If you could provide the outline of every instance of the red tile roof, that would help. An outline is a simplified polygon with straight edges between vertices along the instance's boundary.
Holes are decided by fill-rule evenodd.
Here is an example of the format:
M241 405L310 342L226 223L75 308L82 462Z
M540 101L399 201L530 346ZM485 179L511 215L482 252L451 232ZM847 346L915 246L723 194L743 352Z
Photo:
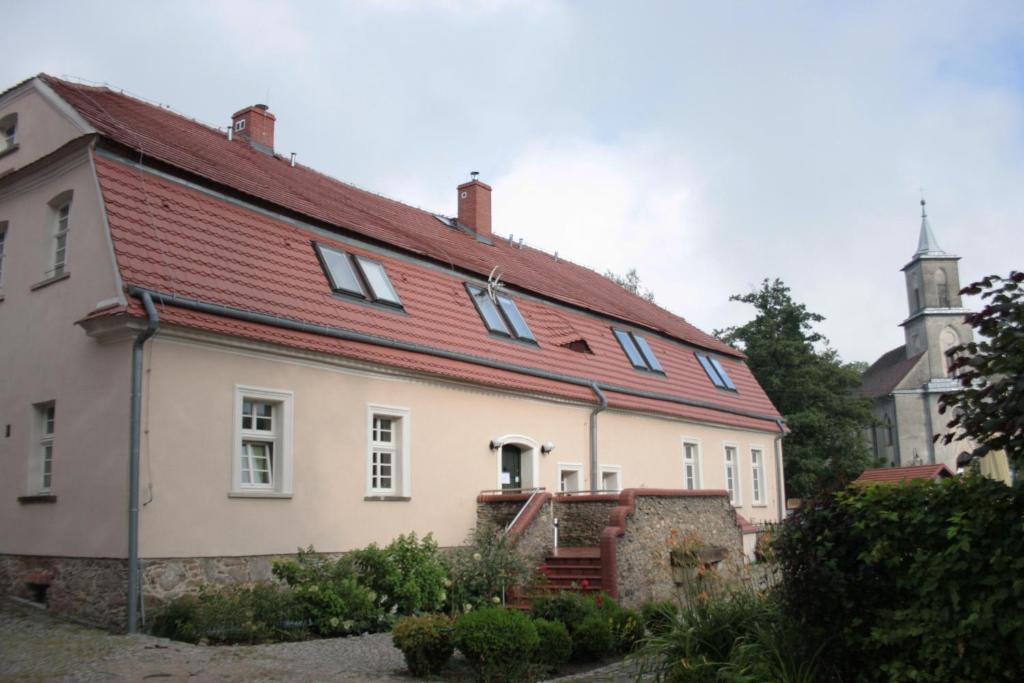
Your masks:
M74 85L46 76L42 77L106 137L219 185L330 225L331 230L317 230L138 167L116 153L97 154L95 164L123 284L251 311L433 347L509 364L597 381L607 385L674 396L700 405L638 397L608 390L610 405L775 432L777 412L737 352L661 308L632 295L595 272L527 247L520 249L501 239L490 246L446 225L431 214L358 189L253 149L243 141L228 142L222 133L162 109L105 89ZM245 321L174 306L161 306L161 317L167 323L501 387L593 403L594 395L588 388L477 364ZM314 240L383 262L405 310L386 309L332 294L313 248ZM495 265L501 266L514 297L519 290L539 296L517 296L519 308L537 338L538 346L494 338L487 332L464 287L468 272L484 279ZM646 335L667 374L663 375L634 370L611 332L611 316L664 333ZM717 350L739 392L716 390L697 361L690 344ZM106 311L107 315L144 315L138 300L132 298L127 309ZM593 354L579 353L562 345L584 338ZM360 247L342 239L344 233L371 239Z
M292 166L284 157L267 155L240 141L228 141L225 133L164 109L108 89L71 83L44 74L40 77L104 136L138 151L145 158L156 159L261 200L421 256L484 276L499 265L505 282L527 291L656 330L684 341L738 357L743 354L664 309L625 292L623 288L594 271L526 246L520 248L496 237L493 245L484 244L467 234L442 224L433 214L335 180L301 165Z
M909 480L929 480L953 476L952 472L943 464L937 464L894 468L881 468L865 470L853 483L861 485L879 483L897 483Z

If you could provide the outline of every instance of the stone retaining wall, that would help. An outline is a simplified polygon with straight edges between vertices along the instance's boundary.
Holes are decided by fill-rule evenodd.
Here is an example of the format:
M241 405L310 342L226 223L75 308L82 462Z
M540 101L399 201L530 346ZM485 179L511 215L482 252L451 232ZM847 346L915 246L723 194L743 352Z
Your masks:
M477 526L488 524L500 529L505 529L528 499L528 495L520 494L511 494L505 497L509 500L493 500L499 496L481 496L477 503Z
M610 513L618 504L618 495L604 495L555 497L554 515L559 519L559 545L563 547L595 547L599 545L601 533L608 523Z
M127 561L120 559L0 555L0 589L4 594L31 600L36 599L30 584L46 585L45 602L50 611L87 624L120 630L125 629L127 618Z
M634 501L635 509L626 518L624 535L617 538L616 549L617 583L619 598L624 605L635 608L650 600L661 601L685 597L695 589L690 570L672 569L670 548L687 537L699 539L703 545L725 549L725 559L721 561L716 572L722 582L731 582L739 577L743 562L742 533L726 494L718 495L682 495L645 495L638 489Z

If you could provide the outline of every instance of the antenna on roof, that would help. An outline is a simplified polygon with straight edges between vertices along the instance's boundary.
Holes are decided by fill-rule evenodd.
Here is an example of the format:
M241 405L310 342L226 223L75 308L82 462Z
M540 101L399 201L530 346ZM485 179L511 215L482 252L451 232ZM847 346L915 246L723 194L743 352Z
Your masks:
M498 291L504 287L504 285L501 281L501 274L497 265L492 270L488 277L487 290L488 297L490 298L493 303L497 304L497 299Z

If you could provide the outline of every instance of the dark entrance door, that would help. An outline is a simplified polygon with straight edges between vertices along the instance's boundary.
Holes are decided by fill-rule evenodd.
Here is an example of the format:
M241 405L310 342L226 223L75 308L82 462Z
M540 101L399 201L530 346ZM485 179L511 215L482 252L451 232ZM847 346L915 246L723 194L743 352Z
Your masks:
M504 445L502 448L502 480L502 489L518 489L522 488L522 464L521 451L517 446L511 445Z

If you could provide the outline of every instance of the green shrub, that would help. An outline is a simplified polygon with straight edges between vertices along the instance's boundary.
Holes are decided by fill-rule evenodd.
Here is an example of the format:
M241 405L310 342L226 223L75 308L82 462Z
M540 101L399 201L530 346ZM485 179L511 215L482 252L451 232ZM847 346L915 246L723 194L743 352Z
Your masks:
M517 611L498 607L471 611L460 618L455 628L455 645L464 655L480 678L485 681L510 681L521 680L526 676L532 656L539 642L539 638L535 626L526 615Z
M936 482L912 482L897 486L877 485L850 489L805 506L787 522L775 547L783 570L782 592L785 612L802 625L805 651L823 648L820 659L834 663L844 680L983 681L1016 681L1024 667L1024 539L1024 486L1008 487L999 482L973 475Z
M155 635L194 643L203 640L212 644L258 643L301 639L308 636L305 615L301 604L290 591L271 584L257 584L250 586L203 587L197 596L186 596L170 603L156 615L151 631Z
M299 551L296 559L276 559L273 563L273 573L290 587L313 631L322 636L336 636L378 630L388 625L385 615L378 605L376 592L359 583L348 557L332 561L309 548Z
M675 602L666 601L664 602L648 602L642 605L641 610L642 622L646 631L653 635L659 635L670 629L672 624L678 619L679 607Z
M396 624L392 636L395 647L402 651L408 668L412 675L419 677L438 674L453 654L453 622L449 617L442 615L406 616Z
M579 622L572 634L572 660L584 662L600 660L614 652L614 642L609 620L599 613L592 613Z
M644 635L644 629L640 615L634 611L621 607L615 600L603 594L598 597L599 604L598 612L607 622L612 635L612 652L624 653L631 652Z
M443 608L447 599L446 585L448 581L447 570L441 559L437 544L430 533L419 542L414 532L397 538L384 548L372 544L366 548L352 552L349 557L358 573L359 581L377 594L378 605L384 612L405 615L437 611Z
M695 599L681 608L676 618L664 622L664 627L645 638L634 658L639 662L640 675L683 683L707 683L721 681L760 680L740 677L729 678L721 675L733 658L735 647L756 637L758 629L778 622L782 618L776 601L751 591L740 591L707 599Z
M496 598L500 603L509 588L527 584L532 568L526 560L516 552L512 543L503 531L488 525L480 525L471 534L466 547L459 548L448 557L449 573L452 586L450 593L450 606L453 612L464 611L466 606L475 607L491 605Z
M587 617L596 613L596 605L593 599L578 592L570 591L562 591L555 594L544 596L537 596L531 600L531 613L534 618L540 618L552 621L560 621L566 626L570 633L574 632L580 623Z
M550 670L557 670L570 660L572 653L572 640L565 625L558 621L550 621L543 619L535 619L533 623L537 632L539 643L534 654L533 661L545 666Z

